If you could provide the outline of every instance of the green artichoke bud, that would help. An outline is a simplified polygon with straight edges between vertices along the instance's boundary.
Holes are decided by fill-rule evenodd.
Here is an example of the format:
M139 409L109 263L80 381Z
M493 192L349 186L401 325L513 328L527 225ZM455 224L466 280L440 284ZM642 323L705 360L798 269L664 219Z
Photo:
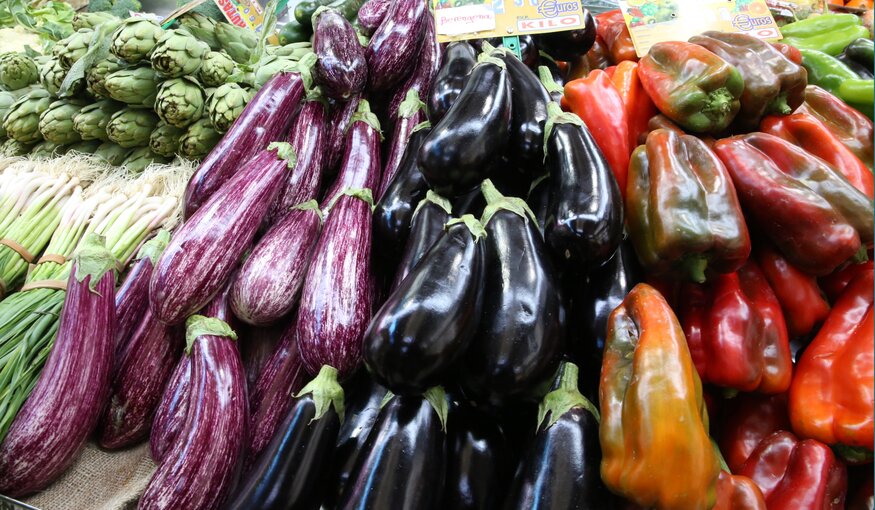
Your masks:
M179 17L180 29L184 30L190 33L200 40L209 45L212 50L219 50L221 47L215 34L216 21L199 13L193 12L187 12Z
M124 106L109 100L103 100L87 106L83 108L73 118L73 129L80 135L83 140L100 140L104 141L108 140L106 131L106 127L112 115L121 110Z
M152 66L162 77L175 78L193 74L200 68L206 55L210 51L209 46L188 33L181 30L168 30L157 43L150 57Z
M205 101L204 91L195 80L186 77L165 81L159 86L155 103L155 111L163 121L175 127L184 128L203 116Z
M33 84L37 82L39 78L39 72L34 60L22 54L12 53L7 53L0 56L0 84L7 90L17 90Z
M111 116L106 128L108 139L126 148L141 147L148 144L151 133L155 128L159 120L157 116L151 111L141 109L125 108Z
M45 140L33 146L29 153L30 157L33 159L50 159L65 152L65 146L46 140Z
M236 71L236 64L226 53L219 51L210 51L206 56L201 67L198 72L197 77L204 86L209 87L217 87L227 82L228 78Z
M9 137L25 144L35 144L43 139L42 135L39 130L39 118L49 107L52 102L50 93L43 89L36 89L19 98L10 108L3 120L3 127Z
M286 57L270 56L262 60L255 72L254 77L254 85L256 89L260 89L267 81L275 75L281 72L289 72L297 70L297 62Z
M185 129L176 127L168 124L162 121L152 133L150 139L149 146L153 152L162 156L169 157L173 156L179 149L179 145L181 137L185 133Z
M236 26L229 23L225 23L219 22L215 28L215 34L222 48L232 59L239 63L248 63L252 52L258 44L258 37L256 33L246 28Z
M34 90L33 86L25 88L19 89L13 91L0 91L0 137L5 137L6 135L5 129L2 126L2 120L11 108L14 103L22 96Z
M56 45L57 51L55 55L58 59L61 66L64 70L69 70L73 64L86 54L94 34L93 30L85 28L77 31L73 34Z
M192 159L199 159L207 155L223 136L213 128L208 118L202 118L190 126L180 140L180 146L179 151L182 156Z
M55 96L59 95L61 86L68 73L60 64L57 59L52 59L43 65L40 71L40 83L49 93ZM85 87L85 80L84 77L74 82L69 92L71 96L81 93Z
M132 151L129 155L121 164L123 166L129 171L135 173L139 173L146 169L151 164L167 164L172 158L163 157L151 151L150 147L143 147Z
M234 83L228 83L217 88L208 105L208 115L213 126L218 132L222 133L226 132L240 115L248 102L252 98L253 94L251 89L242 87L238 84Z
M42 134L44 139L55 143L61 145L73 143L81 140L80 134L73 129L73 118L87 104L84 100L65 99L53 101L45 112L40 116L39 123L39 129Z
M119 18L108 12L80 12L75 14L72 20L72 26L74 30L79 30L85 28L92 30L106 22L115 22L119 21Z
M151 67L135 67L137 68L119 70L107 76L104 81L104 87L112 99L125 103L131 106L153 108L155 103L158 85L157 75Z
M66 149L67 152L76 152L82 154L94 154L101 145L103 143L99 140L85 140L73 144L68 146Z
M109 51L116 57L129 63L136 63L146 60L160 38L164 35L164 31L158 24L153 21L141 18L131 18L121 24L111 35L112 42Z
M96 98L110 98L109 93L105 87L105 80L108 75L125 68L124 64L113 56L107 59L99 62L93 66L86 70L86 88L89 93Z
M0 154L9 157L26 156L31 150L34 144L23 143L9 137L0 147Z
M114 166L119 166L130 154L133 150L122 147L116 143L107 141L99 145L93 154L108 164Z
M265 46L265 54L282 57L286 57L295 60L299 60L306 55L313 52L312 45L309 41L291 43L281 46Z

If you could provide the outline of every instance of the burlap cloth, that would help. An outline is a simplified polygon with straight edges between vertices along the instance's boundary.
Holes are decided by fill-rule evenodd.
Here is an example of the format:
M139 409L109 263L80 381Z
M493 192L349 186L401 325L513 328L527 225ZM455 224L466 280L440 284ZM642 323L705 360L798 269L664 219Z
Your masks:
M22 501L41 510L115 510L134 509L156 467L150 456L147 442L130 449L110 452L100 449L93 443L89 442L76 462L64 475L43 492Z

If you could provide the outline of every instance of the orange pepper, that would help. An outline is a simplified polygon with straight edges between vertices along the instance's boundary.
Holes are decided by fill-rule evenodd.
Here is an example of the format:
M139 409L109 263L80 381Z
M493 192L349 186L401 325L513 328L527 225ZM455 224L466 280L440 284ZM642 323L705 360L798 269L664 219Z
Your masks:
M645 91L638 76L638 63L633 61L623 61L618 64L611 75L612 81L624 102L628 127L630 143L630 149L637 146L640 135L649 131L648 126L649 120L659 112Z

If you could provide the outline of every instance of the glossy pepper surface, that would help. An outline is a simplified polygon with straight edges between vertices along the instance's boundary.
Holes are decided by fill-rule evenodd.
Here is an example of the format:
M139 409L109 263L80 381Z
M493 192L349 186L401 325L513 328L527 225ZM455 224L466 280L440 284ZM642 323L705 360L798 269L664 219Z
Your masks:
M733 475L724 470L720 472L717 484L717 502L711 510L765 510L767 509L765 500L759 487L749 478L737 475Z
M639 75L646 91L660 111L682 127L697 133L716 133L725 130L735 118L740 108L740 99L745 85L741 73L733 66L713 53L698 45L677 41L656 43L639 63Z
M861 18L854 14L848 13L844 14L826 14L810 18L785 25L781 30L783 37L782 42L801 49L809 49L821 51L833 56L838 55L851 43L859 38L865 38L869 36L868 29L862 26Z
M737 474L751 478L760 488L769 510L789 510L812 509L839 510L844 508L844 501L847 488L847 468L833 453L827 445L815 440L807 440L799 441L791 432L779 431L765 438L752 453Z
M803 64L808 72L808 79L809 83L819 86L834 94L847 103L858 103L862 101L865 105L872 106L871 96L864 93L867 87L871 90L875 81L862 79L848 66L836 58L815 49L800 49L803 59Z
M688 509L711 508L716 502L716 485L720 467L708 433L708 418L703 399L701 383L691 359L681 327L671 309L658 291L646 284L638 284L610 316L599 390L601 416L600 439L603 455L601 467L602 478L609 489L641 506L663 509Z
M806 89L805 101L798 111L811 114L819 120L850 150L868 166L872 169L873 161L875 131L872 120L848 105L826 90L815 85L809 85Z
M692 359L703 382L748 392L781 393L789 389L792 373L792 360L787 331L780 305L763 274L754 263L749 262L736 273L717 275L705 285L688 284L681 293L681 318Z
M704 142L695 137L659 129L649 134L645 145L638 147L632 155L626 198L629 233L643 266L657 273L678 272L690 280L704 282L706 266L718 272L734 272L748 259L751 248L749 235L734 187L724 166Z
M764 115L774 113L786 115L798 108L804 100L804 93L807 82L807 73L804 68L788 59L777 49L765 41L746 34L709 31L690 39L690 42L704 47L738 69L744 80L744 90L740 98L741 105L735 124L747 130L755 128Z
M764 395L753 393L741 393L735 397L727 401L722 408L720 439L719 446L728 466L732 472L737 473L763 439L778 431L790 429L786 393L775 395Z
M801 269L815 275L828 274L857 254L861 246L860 235L865 235L871 240L871 206L867 198L834 170L820 160L778 137L761 132L717 141L714 150L727 167L749 221L754 222L788 260Z
M638 63L631 61L622 61L613 70L608 72L615 87L619 93L624 105L628 129L630 151L639 145L639 137L648 131L648 124L650 119L659 112L644 89L638 74Z
M624 61L638 61L638 57L628 28L625 22L623 15L619 8L596 15L595 17L597 24L597 32L600 38L604 41L611 59L613 63L618 64Z
M870 268L857 275L844 291L815 338L800 359L790 392L789 410L793 429L802 437L816 439L830 445L841 445L865 449L871 452L873 448L873 416L875 412L873 389L875 378L873 371L873 353L875 349L873 323L873 272Z
M850 264L839 270L829 275L819 278L817 282L818 286L827 297L830 303L835 303L841 296L841 295L850 282L854 280L860 273L872 270L873 264L873 260L869 260L859 264Z

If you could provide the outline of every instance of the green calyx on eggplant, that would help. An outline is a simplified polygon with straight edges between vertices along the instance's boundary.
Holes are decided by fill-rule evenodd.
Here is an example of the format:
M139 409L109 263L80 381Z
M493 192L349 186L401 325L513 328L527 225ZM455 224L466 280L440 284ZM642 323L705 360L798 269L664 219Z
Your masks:
M444 233L444 225L451 219L452 207L449 201L429 189L425 198L420 201L412 215L410 230L395 276L391 289L394 291L424 256Z

